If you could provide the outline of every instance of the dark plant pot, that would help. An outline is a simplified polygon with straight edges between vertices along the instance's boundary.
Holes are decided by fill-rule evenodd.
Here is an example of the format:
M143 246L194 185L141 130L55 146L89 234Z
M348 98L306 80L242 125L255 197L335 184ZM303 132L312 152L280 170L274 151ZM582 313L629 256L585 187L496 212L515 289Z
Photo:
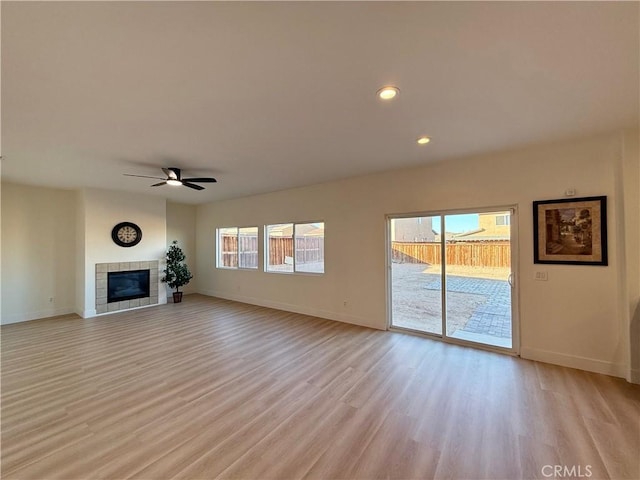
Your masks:
M183 294L183 292L173 292L173 303L181 303Z

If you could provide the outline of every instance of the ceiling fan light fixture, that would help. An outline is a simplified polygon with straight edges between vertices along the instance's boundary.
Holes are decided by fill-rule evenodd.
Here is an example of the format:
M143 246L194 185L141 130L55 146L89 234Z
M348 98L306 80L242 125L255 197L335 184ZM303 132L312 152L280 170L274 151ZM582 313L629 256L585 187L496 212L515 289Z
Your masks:
M385 100L390 100L396 97L400 92L399 88L394 86L388 85L390 86L385 86L381 88L377 91L377 95L380 99Z
M150 186L153 187L157 187L166 185L175 186L183 186L195 190L200 191L206 188L197 184L200 183L217 183L217 179L210 177L203 177L183 178L181 175L181 168L171 167L168 168L162 168L162 170L165 174L166 178L145 175L123 174L126 176L157 179L158 180L163 180Z
M416 140L418 144L422 145L427 144L431 141L431 138L427 136L421 136Z

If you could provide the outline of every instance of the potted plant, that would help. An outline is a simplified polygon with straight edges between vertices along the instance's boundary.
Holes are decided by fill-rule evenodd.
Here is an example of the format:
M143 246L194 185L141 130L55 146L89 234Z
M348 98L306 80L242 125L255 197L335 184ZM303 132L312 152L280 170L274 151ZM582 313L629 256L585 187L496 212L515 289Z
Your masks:
M185 262L186 256L183 251L178 245L177 240L174 240L167 251L166 256L166 267L163 271L164 275L160 281L167 283L168 286L176 290L173 294L173 299L174 303L181 303L183 294L178 288L188 284L190 280L193 276Z

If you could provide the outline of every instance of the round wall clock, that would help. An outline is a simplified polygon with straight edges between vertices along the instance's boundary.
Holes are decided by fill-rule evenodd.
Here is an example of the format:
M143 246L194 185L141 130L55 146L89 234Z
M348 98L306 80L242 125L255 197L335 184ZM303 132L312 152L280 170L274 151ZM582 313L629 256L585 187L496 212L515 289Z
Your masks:
M121 222L113 227L112 232L112 240L118 245L122 247L131 247L136 245L142 240L142 232L139 226L130 222Z

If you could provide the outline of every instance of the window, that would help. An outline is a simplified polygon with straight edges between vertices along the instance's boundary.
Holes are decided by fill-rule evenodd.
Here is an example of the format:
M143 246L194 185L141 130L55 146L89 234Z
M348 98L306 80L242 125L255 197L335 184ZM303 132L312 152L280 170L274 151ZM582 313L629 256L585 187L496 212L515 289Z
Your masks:
M219 228L217 237L218 241L218 268L247 269L258 269L258 227L226 227L224 228Z
M324 222L297 223L288 223L265 226L266 252L265 271L270 272L287 272L324 273Z
M510 224L510 215L496 215L496 225L505 226L511 225Z
M324 222L316 223L296 224L294 229L295 233L295 259L294 263L295 271L311 273L324 273Z

